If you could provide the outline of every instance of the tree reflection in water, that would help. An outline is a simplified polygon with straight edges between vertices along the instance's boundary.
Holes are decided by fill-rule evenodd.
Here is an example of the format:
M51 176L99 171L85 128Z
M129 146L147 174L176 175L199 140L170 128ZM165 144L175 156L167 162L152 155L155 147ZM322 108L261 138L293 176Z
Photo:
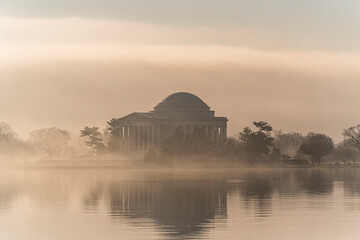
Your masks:
M85 213L107 211L108 216L115 222L126 219L136 227L139 222L147 221L154 225L156 230L172 238L193 238L200 237L215 226L215 219L226 219L228 214L228 203L237 204L242 214L254 214L253 217L265 220L271 215L278 201L288 204L287 199L293 199L306 200L310 198L327 197L334 193L334 189L343 193L344 197L353 197L357 199L360 195L360 169L338 169L260 170L253 169L249 170L169 170L159 171L153 170L55 170L3 171L0 177L0 212L11 209L17 199L31 199L31 206L48 206L65 207L70 205L70 198L81 202ZM343 201L346 209L360 209L360 205L354 201ZM317 201L315 208L325 208L330 207L322 201ZM298 203L293 201L295 209Z

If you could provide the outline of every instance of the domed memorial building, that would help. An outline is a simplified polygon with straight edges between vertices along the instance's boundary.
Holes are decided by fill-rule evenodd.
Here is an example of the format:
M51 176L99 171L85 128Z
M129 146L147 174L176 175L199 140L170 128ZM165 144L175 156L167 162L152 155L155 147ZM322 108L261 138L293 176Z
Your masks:
M143 113L139 112L135 112L121 118L117 119L117 124L120 135L120 140L119 151L138 151L161 147L162 143L175 132L177 128L187 134L192 134L196 128L204 130L210 141L220 142L226 139L227 131L227 123L228 119L225 117L216 117L214 111L212 111L208 105L198 97L192 94L184 92L179 92L170 95L154 107L153 111Z

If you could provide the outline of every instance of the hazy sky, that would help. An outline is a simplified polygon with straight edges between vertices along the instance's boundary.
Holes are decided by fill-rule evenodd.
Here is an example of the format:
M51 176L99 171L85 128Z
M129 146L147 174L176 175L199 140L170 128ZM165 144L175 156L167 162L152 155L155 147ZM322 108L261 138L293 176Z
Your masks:
M105 126L107 120L136 111L148 111L167 95L179 91L189 91L201 97L217 114L229 118L229 136L239 131L254 120L267 120L277 129L303 132L313 131L327 133L337 140L341 140L341 129L360 123L360 43L360 1L352 0L335 1L283 0L264 1L254 0L197 0L193 1L143 0L122 1L116 0L65 0L61 1L39 0L2 0L0 6L0 121L10 122L24 139L30 130L42 127L56 126L76 132L85 125Z

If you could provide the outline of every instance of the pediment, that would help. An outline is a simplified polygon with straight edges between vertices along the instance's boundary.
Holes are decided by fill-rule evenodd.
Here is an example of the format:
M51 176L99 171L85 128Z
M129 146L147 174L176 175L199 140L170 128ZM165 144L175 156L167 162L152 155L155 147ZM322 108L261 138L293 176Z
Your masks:
M125 122L142 121L147 121L153 119L152 117L147 114L139 113L137 113L135 112L118 119L119 122Z

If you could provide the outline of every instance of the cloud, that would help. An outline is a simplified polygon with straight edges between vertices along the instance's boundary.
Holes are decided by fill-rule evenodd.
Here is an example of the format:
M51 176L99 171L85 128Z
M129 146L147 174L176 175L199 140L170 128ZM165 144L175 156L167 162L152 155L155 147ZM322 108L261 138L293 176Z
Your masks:
M115 19L100 19L80 18L72 17L51 19L41 18L22 18L2 17L0 20L0 29L4 34L0 41L4 44L72 44L95 43L140 44L215 44L218 40L231 39L235 42L249 36L252 30L243 28L241 31L235 28L188 26L174 26L127 21ZM225 36L219 39L223 35Z
M199 95L220 115L229 116L230 135L239 131L254 120L267 120L277 128L302 132L317 131L328 133L339 141L342 128L358 123L360 116L357 111L360 100L358 95L360 71L360 55L355 53L323 51L286 50L257 48L244 44L224 44L223 40L216 43L215 39L219 36L230 39L248 39L252 36L262 36L255 31L234 32L230 29L191 27L172 27L107 19L82 19L76 18L50 19L28 19L0 18L0 29L3 35L0 41L0 119L11 123L24 136L33 129L46 126L58 126L76 132L85 125L93 125L104 126L107 120L113 117L119 117L134 111L149 111L160 99L173 92L180 91L188 91Z
M359 46L353 43L360 37L356 30L347 25L348 31L354 35L340 34L340 31L327 33L316 32L312 33L296 28L270 28L260 24L255 25L249 24L239 25L216 25L212 24L204 25L172 25L165 22L161 24L157 23L124 20L113 18L84 18L74 17L52 18L25 18L5 17L0 15L0 30L2 34L0 44L4 47L12 45L59 45L108 44L137 45L216 45L238 47L246 46L251 48L267 50L321 51L354 52L360 52Z

